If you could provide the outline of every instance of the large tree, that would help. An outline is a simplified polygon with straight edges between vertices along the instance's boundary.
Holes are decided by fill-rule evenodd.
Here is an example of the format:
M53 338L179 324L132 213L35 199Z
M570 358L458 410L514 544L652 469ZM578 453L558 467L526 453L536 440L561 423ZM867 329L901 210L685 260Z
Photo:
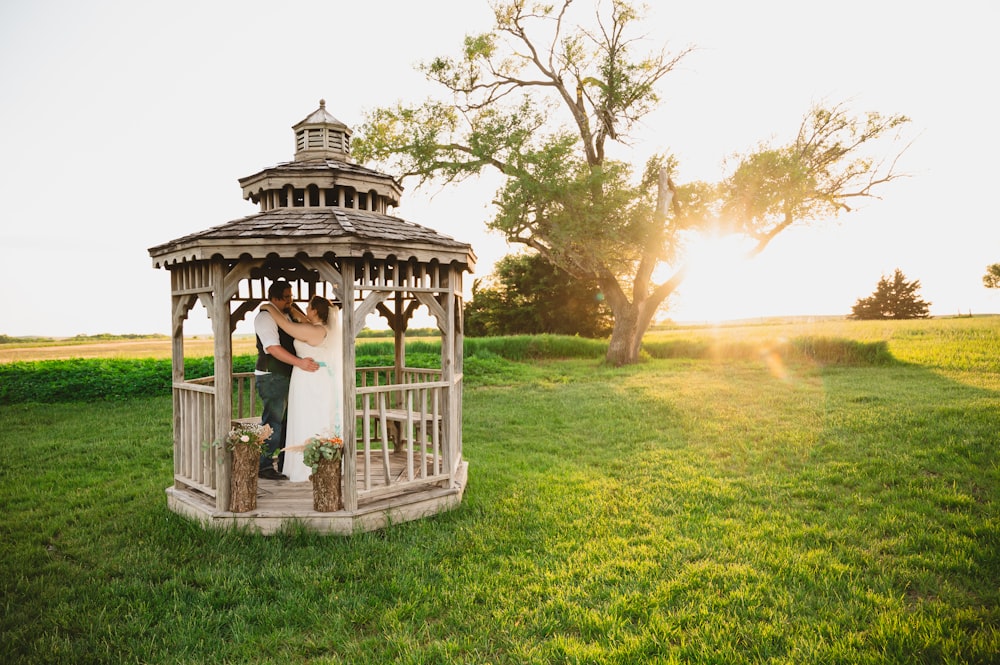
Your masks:
M852 309L852 313L849 318L862 320L885 319L901 320L905 319L928 318L930 304L919 297L920 282L917 280L907 281L905 275L897 267L891 280L884 275L880 279L873 294L868 297L858 299Z
M609 141L626 144L635 124L658 105L657 85L691 51L639 53L642 41L632 35L641 25L640 12L622 0L601 1L588 22L571 0L548 6L522 0L492 4L497 26L487 34L466 36L460 56L437 58L421 66L427 77L449 93L446 101L432 99L413 107L400 104L370 112L353 146L358 158L379 160L405 177L452 182L492 167L505 177L495 199L496 214L489 226L502 232L509 241L526 245L579 280L596 280L615 318L606 360L618 366L638 360L641 341L658 308L686 277L683 248L689 235L702 231L742 234L752 240L751 254L757 254L788 226L834 217L896 177L895 159L875 159L866 148L908 121L904 116L870 113L856 119L841 105L814 108L807 113L793 141L781 146L762 145L730 162L732 170L722 182L674 184L678 165L673 156L654 156L637 177L630 163L608 157Z

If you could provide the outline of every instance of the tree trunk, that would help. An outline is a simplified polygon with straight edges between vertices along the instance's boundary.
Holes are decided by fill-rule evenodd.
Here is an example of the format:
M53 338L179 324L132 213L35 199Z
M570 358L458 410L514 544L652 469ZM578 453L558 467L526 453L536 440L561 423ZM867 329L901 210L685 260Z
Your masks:
M232 454L232 463L230 493L230 511L236 513L247 512L255 510L257 501L258 474L260 455L256 447L241 445L235 445Z
M314 510L318 512L336 512L342 508L341 476L341 459L333 460L321 459L318 468L310 477L312 483Z
M614 324L606 358L607 363L617 367L636 363L639 358L639 352L643 331L639 329L639 309L630 305L626 307L618 308L622 311L613 311L614 319Z

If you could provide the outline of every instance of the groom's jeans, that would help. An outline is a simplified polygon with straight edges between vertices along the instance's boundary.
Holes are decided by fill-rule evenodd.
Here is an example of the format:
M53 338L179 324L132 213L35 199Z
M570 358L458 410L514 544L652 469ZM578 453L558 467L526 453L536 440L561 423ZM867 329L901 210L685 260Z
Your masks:
M273 373L256 375L256 383L257 391L262 401L262 411L261 420L263 424L271 425L272 433L267 441L266 447L261 456L259 466L260 470L272 468L274 452L285 447L285 428L287 416L287 408L290 377ZM278 460L278 470L283 467L284 453L280 453Z

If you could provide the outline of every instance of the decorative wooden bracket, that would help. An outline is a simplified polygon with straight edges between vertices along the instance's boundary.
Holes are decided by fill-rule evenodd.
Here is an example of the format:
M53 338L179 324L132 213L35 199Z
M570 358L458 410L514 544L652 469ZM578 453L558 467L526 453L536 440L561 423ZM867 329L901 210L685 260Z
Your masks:
M431 315L434 316L438 327L442 332L447 332L448 319L445 310L432 294L423 292L417 292L413 294L419 302L427 307Z
M192 293L185 296L179 296L173 312L173 325L174 335L180 335L183 325L183 321L187 319L188 314L196 303L199 297L197 293Z
M343 300L344 286L343 274L327 261L318 259L308 258L302 258L298 260L307 269L314 270L319 273L320 278L332 285Z
M405 331L407 322L411 319L413 314L420 305L418 301L414 300L409 302L404 311L398 314L389 309L383 302L378 304L377 309L388 322L391 329L395 332Z
M377 291L369 294L355 310L353 338L357 338L364 326L366 317L374 311L390 294L386 292L378 292Z

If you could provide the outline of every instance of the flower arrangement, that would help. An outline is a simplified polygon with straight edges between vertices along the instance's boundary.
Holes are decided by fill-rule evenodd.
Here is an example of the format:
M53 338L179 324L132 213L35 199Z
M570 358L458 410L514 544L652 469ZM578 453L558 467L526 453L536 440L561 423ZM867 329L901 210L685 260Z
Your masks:
M273 430L269 424L255 423L239 423L229 431L224 441L225 450L232 451L238 446L245 446L253 448L258 455L262 454L267 440L271 435Z
M338 435L326 433L313 436L307 439L303 451L303 462L312 469L314 473L318 471L320 460L338 461L343 453L343 439Z

